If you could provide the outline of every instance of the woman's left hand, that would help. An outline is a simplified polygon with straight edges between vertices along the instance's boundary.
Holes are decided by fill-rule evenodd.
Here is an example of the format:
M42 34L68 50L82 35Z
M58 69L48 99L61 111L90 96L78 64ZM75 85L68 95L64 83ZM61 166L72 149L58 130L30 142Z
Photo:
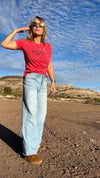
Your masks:
M56 90L55 83L56 82L52 82L51 85L50 90L50 94L54 94Z

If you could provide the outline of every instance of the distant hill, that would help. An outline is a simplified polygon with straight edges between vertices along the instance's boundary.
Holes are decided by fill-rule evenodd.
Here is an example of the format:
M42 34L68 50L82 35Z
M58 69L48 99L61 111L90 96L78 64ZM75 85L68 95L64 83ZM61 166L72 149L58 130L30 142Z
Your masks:
M11 87L13 92L22 92L22 85L23 77L17 76L4 76L6 77L1 77L0 80L0 93L3 92L5 87Z
M71 100L75 101L76 100L78 102L83 102L91 99L91 101L96 98L98 98L98 102L100 99L100 93L98 92L92 91L94 90L87 89L77 88L72 86L66 85L56 85L56 90L55 94L51 95L49 94L50 88L50 84L47 85L48 91L48 98L59 100L65 100L69 101ZM17 76L4 76L6 77L1 77L0 80L0 93L2 94L4 92L4 88L6 87L10 87L12 88L12 92L15 93L22 93L23 87L23 77Z

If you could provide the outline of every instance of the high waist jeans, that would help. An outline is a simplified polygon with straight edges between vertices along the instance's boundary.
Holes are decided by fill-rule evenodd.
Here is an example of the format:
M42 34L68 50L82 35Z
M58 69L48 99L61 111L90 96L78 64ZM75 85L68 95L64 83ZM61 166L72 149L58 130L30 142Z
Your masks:
M42 138L43 128L47 110L47 80L45 75L34 73L28 73L28 75L27 76L23 78L23 103L22 122L22 133L23 151L23 155L27 156L28 155L37 154L38 149L40 145Z

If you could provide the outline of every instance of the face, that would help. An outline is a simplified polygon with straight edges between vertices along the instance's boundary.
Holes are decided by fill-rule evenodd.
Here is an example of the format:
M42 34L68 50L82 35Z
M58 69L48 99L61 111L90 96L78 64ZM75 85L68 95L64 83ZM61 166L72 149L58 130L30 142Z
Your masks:
M32 26L33 34L37 36L41 36L43 33L43 27L40 22L39 19L35 19L33 23L33 28Z

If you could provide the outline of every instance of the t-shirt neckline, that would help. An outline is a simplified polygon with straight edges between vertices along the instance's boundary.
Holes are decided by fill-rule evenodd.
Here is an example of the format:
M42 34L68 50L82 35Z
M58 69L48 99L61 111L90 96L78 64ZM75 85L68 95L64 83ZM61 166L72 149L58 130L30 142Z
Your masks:
M40 46L44 44L43 43L37 44L39 43L36 43L33 39L33 41L35 44Z

